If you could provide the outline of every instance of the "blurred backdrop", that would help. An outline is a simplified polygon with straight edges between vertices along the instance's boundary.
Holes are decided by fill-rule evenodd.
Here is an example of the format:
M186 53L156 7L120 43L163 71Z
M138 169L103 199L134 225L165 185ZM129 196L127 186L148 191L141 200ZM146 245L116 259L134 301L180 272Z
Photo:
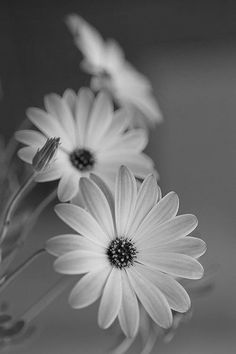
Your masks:
M182 0L128 1L94 0L34 1L0 0L0 76L3 94L0 103L1 134L9 137L25 117L25 111L28 106L42 106L44 95L51 92L61 93L68 87L76 89L89 83L88 77L80 71L81 54L76 48L64 22L66 14L77 12L97 28L105 38L114 36L124 48L127 58L152 81L155 93L164 116L164 123L152 132L147 150L155 162L161 177L160 184L164 193L174 189L180 197L181 211L197 214L199 221L199 233L208 245L208 251L201 261L207 267L213 265L217 270L215 274L215 289L207 296L194 302L194 315L190 323L181 327L177 335L170 344L158 344L153 353L168 354L235 354L236 302L235 260L236 242L235 194L236 188L236 6L235 1L212 0L196 1ZM25 348L13 349L8 353L31 354L68 354L105 353L112 343L112 335L97 328L95 306L77 311L71 310L66 302L68 293L64 293L57 302L38 318L39 334ZM2 296L2 301L6 298L11 301L12 308L17 314L19 301L25 308L44 292L57 277L51 268L52 258L46 255L43 260L38 261L13 285ZM41 216L40 223L34 230L28 249L38 248L48 238L65 231L66 227L55 217L51 208ZM133 353L137 353L137 348L133 348ZM38 193L43 191L39 186Z

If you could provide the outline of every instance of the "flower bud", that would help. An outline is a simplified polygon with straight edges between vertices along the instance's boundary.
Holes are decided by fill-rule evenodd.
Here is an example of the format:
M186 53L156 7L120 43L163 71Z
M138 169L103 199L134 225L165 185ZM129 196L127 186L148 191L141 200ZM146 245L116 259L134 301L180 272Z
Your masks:
M56 137L52 138L48 138L46 142L41 149L38 149L32 161L32 165L35 171L37 172L41 172L47 168L50 164L54 158L55 156L60 143L60 138L54 138Z

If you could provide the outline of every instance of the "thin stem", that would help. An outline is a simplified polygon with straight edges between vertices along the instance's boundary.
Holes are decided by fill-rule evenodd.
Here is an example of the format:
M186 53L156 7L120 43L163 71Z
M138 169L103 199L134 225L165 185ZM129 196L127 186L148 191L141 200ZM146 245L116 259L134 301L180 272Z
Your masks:
M44 295L35 303L23 314L18 318L23 321L28 324L34 320L39 314L57 298L72 281L72 279L67 277L62 277L55 283L53 287L50 288L48 292Z
M17 243L17 247L19 248L22 246L32 230L41 214L44 210L56 197L57 193L57 189L54 189L47 197L40 202L40 203L35 209L30 216L30 220L29 223L25 224L25 225L22 230Z
M16 257L20 250L23 246L30 233L34 227L37 221L41 214L44 210L56 196L57 194L57 189L55 189L44 199L41 202L32 213L30 217L29 223L28 221L23 228L17 241L14 249L8 257L9 258L2 274L4 274Z
M30 176L16 192L11 199L6 209L3 221L2 229L0 235L0 245L1 245L7 233L11 220L13 214L17 205L21 199L23 195L34 179L34 178L36 174L34 171Z
M5 276L3 279L1 284L0 285L0 292L2 292L18 275L23 271L36 259L41 255L45 253L47 251L44 249L40 249L35 252L28 258L22 263L13 270L7 274Z

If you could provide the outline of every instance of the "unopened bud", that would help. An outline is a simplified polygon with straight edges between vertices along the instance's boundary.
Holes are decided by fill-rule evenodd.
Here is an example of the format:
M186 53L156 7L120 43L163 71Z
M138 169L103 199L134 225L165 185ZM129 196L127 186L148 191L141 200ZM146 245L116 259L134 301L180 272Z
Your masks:
M54 138L48 138L46 142L42 148L37 151L32 161L32 165L35 171L37 172L41 172L46 169L53 160L55 156L60 143L60 138Z

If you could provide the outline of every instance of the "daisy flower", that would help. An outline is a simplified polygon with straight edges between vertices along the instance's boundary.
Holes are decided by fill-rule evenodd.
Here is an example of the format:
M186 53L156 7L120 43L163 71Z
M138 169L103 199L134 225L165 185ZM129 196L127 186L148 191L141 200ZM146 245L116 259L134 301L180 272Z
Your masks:
M124 106L128 109L134 109L141 114L142 120L139 113L132 116L133 124L138 125L145 123L153 124L161 121L162 117L157 103L153 95L151 83L147 78L136 70L125 58L123 51L117 42L110 39L106 41L101 36L98 31L78 15L73 14L67 17L67 25L74 36L75 44L81 51L84 57L81 67L87 72L92 75L91 86L93 90L105 89L110 92L116 102L120 106ZM139 122L135 121L139 116Z
M46 111L36 108L27 109L27 115L30 120L40 131L32 130L24 130L16 132L16 139L27 145L18 151L19 157L26 162L32 164L35 155L44 145L49 137L61 138L56 157L47 169L38 173L35 181L42 182L60 179L58 187L58 196L61 201L71 200L77 193L79 189L79 180L81 176L88 176L93 171L102 178L112 187L115 182L116 173L122 164L126 164L133 172L136 177L143 179L147 173L154 171L152 160L142 152L148 141L147 134L144 129L127 130L126 112L121 109L114 112L111 100L106 93L101 92L95 97L90 89L82 88L77 94L71 90L66 90L63 96L52 94L45 96L45 103Z
M98 313L98 324L103 328L108 328L114 321L118 317L121 328L127 337L134 337L138 330L140 321L139 302L154 322L164 328L168 328L173 324L172 310L184 312L190 308L190 299L186 291L175 278L200 279L203 274L203 268L195 258L205 252L205 243L200 239L187 236L197 227L197 217L189 214L176 216L179 204L177 195L172 191L162 199L155 178L152 174L148 175L138 190L134 175L128 168L121 166L117 175L114 197L101 179L95 175L90 178L80 178L80 189L83 196L86 209L70 204L60 204L56 206L56 213L61 219L77 232L77 234L60 235L48 240L46 247L49 253L57 257L54 266L56 271L63 274L85 274L72 291L69 298L69 302L73 308L82 308L91 304L101 297Z

